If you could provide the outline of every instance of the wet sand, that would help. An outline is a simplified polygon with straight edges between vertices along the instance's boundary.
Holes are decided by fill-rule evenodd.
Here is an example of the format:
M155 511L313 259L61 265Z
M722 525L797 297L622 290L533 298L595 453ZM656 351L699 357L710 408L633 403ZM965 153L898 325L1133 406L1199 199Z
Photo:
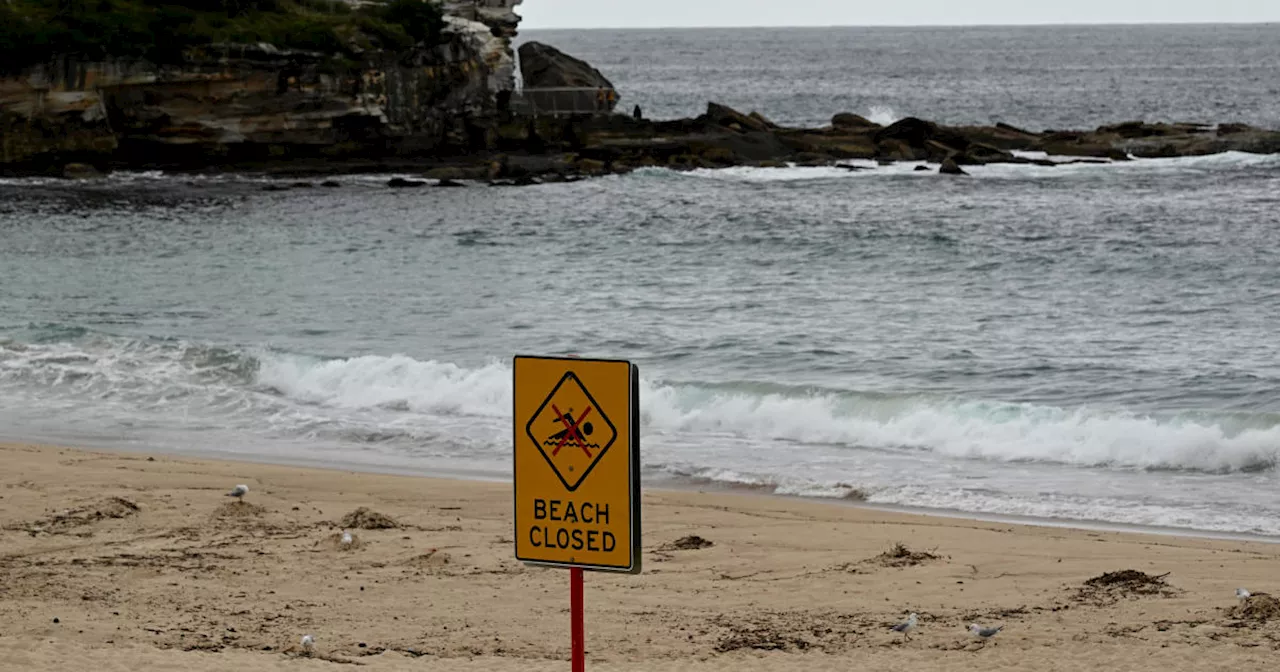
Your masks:
M568 572L525 567L512 558L510 485L21 445L0 445L0 670L340 670L568 670ZM638 576L586 575L588 670L676 670L1076 670L1100 664L1130 670L1266 669L1280 651L1280 614L1267 621L1268 597L1237 606L1235 587L1280 594L1280 544L1028 526L916 515L746 494L654 490L644 495L644 573ZM340 544L343 517L363 506L396 522L394 529L352 529L354 544ZM1129 568L1163 578L1154 583L1084 586L1091 577ZM992 642L974 642L964 629L972 621L1006 627ZM921 625L908 642L887 629L914 610ZM238 482L251 487L243 504L224 495ZM315 654L306 657L297 644L307 632L316 638ZM883 555L896 544L906 545L907 558ZM679 540L701 536L709 546Z

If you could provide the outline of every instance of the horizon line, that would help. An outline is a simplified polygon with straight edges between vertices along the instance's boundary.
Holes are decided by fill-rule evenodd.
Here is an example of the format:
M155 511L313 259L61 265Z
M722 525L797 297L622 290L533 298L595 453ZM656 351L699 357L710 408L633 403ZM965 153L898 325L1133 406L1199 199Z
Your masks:
M553 26L519 27L519 31L532 30L697 30L720 29L810 29L833 28L1006 28L1029 27L1123 27L1146 26L1205 26L1280 25L1280 18L1261 20L1223 21L1124 21L1102 22L1052 22L1030 23L962 23L940 24L906 23L840 24L733 25L682 25L660 26Z

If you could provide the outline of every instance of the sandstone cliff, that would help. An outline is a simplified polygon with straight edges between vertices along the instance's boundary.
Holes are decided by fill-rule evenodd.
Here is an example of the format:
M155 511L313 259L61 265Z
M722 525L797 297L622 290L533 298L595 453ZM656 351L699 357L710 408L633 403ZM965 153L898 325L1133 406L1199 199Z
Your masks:
M509 43L519 19L512 10L521 0L467 0L450 2L439 39L404 51L369 51L340 59L321 52L279 49L270 44L209 46L188 50L179 64L160 65L138 58L104 58L92 61L63 56L0 79L0 172L55 172L67 162L131 166L195 166L310 157L403 157L467 152L484 146L494 124L498 105L514 86L514 57Z

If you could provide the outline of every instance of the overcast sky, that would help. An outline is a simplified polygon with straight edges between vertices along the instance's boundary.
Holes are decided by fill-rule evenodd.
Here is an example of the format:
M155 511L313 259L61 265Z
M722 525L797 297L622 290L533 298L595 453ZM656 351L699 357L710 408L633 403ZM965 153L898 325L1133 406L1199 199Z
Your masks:
M555 28L757 26L1062 24L1066 23L1271 22L1280 22L1280 0L526 0L517 10L524 18L522 29Z

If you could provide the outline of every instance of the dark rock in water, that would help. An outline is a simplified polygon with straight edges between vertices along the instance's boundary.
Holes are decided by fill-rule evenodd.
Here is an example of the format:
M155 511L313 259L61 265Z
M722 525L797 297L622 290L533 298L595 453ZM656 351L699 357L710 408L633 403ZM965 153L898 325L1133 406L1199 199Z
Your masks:
M1014 150L1034 150L1041 139L1040 135L1007 124L999 123L992 127L957 127L950 130L967 138L970 142L979 143L1005 151Z
M1040 149L1051 156L1080 156L1100 158L1105 158L1113 151L1113 147L1109 144L1081 134L1062 132L1058 132L1045 137L1040 145Z
M766 132L770 130L769 122L758 115L754 118L723 105L712 102L708 104L705 119L708 123L742 132L751 131Z
M510 159L504 155L488 163L487 178L492 180L511 177L515 177L517 173L513 173L510 164Z
M312 188L314 185L308 182L295 182L290 184L290 188Z
M320 184L321 187L330 188L337 188L342 186L341 183L333 180L326 180Z
M1015 161L1015 157L1010 153L996 147L972 141L965 150L954 157L957 163L963 165L984 165L990 163L1010 163Z
M1229 135L1253 131L1258 130L1246 124L1236 123L1225 123L1219 125L1216 130L1218 135Z
M888 162L901 161L910 161L923 160L929 158L929 150L923 144L919 147L914 147L902 140L889 138L877 143L877 159Z
M875 132L872 136L877 145L883 148L887 146L904 148L896 152L892 150L883 153L894 159L894 154L903 154L905 160L917 160L925 158L940 160L948 154L963 151L971 144L969 139L960 132L942 127L934 123L909 116Z
M586 62L566 54L551 46L532 40L520 46L518 52L523 83L526 88L564 87L583 88L599 88L614 89L613 85L603 74Z
M1103 126L1098 128L1098 133L1113 133L1127 139L1148 137L1164 134L1159 127L1139 121L1131 121L1118 124Z
M995 126L996 129L1009 133L1031 137L1034 137L1036 134L1015 126L1001 122L997 122Z
M456 180L465 179L464 171L457 167L447 166L432 169L425 172L424 176L430 179L441 180Z
M1177 123L1171 124L1157 123L1153 124L1139 121L1132 121L1119 124L1102 126L1095 130L1094 135L1115 135L1125 139L1194 135L1207 133L1213 130L1211 126L1195 123Z
M287 191L291 189L288 185L274 184L269 184L262 187L262 191L269 192L278 192Z
M949 157L949 158L943 160L939 169L939 174L954 175L968 175L968 173L961 169L954 159Z
M753 120L771 130L780 128L777 124L763 115L756 111L752 111L748 116Z
M62 177L69 179L90 179L101 178L103 175L94 167L90 165L81 163L67 163L62 170Z
M387 183L388 186L394 188L409 188L426 186L428 183L424 181L401 178L392 178Z
M932 170L926 165L917 165L914 169L915 172L926 172Z
M923 149L928 160L936 162L940 162L947 157L952 157L956 159L958 163L962 163L966 161L965 154L958 151L955 147L944 144L935 140L926 140L923 145Z
M859 115L848 113L840 113L835 115L832 120L832 126L837 129L864 129L868 130L881 128L880 125L865 118Z
M436 187L463 187L466 186L462 183L452 179L442 179L437 182Z
M889 139L902 141L911 146L923 146L925 142L934 138L937 133L938 128L936 124L913 117L906 117L878 131L873 136L878 143Z

